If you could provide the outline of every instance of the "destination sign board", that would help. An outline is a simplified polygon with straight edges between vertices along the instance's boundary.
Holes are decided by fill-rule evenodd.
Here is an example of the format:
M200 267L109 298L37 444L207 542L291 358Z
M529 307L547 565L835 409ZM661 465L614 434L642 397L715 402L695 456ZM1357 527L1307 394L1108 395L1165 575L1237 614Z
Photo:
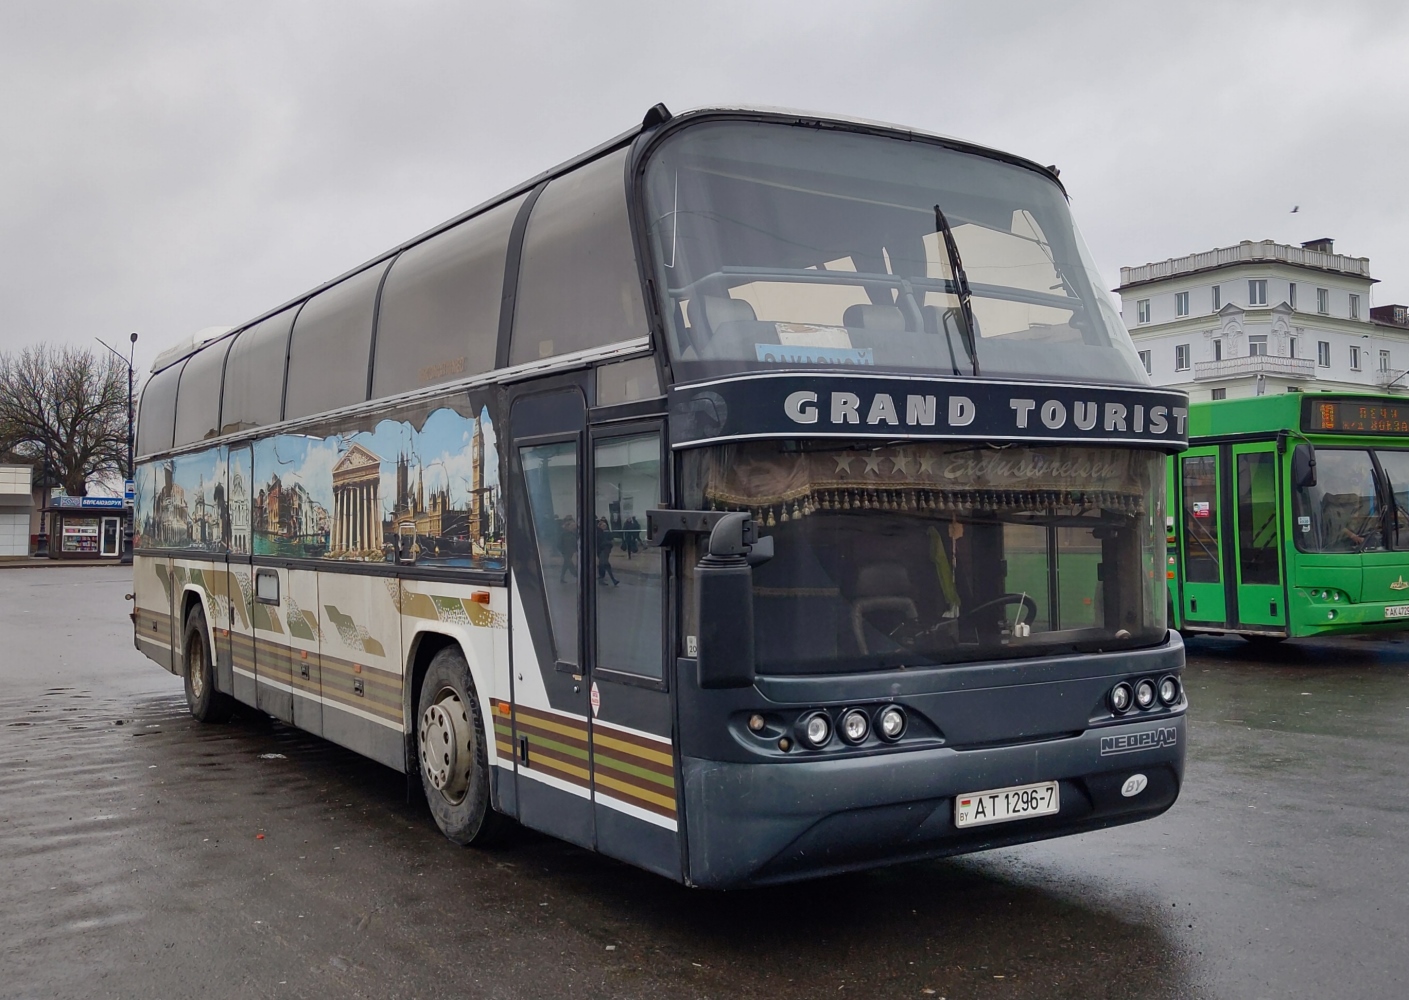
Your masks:
M1307 432L1342 433L1373 435L1409 435L1409 401L1402 403L1379 400L1347 399L1334 400L1306 399L1303 405L1303 430Z
M670 396L672 446L679 448L718 441L769 438L820 438L938 439L1154 445L1173 452L1188 447L1188 396L1179 391L1148 388L899 376L861 376L848 373L762 373L673 387Z

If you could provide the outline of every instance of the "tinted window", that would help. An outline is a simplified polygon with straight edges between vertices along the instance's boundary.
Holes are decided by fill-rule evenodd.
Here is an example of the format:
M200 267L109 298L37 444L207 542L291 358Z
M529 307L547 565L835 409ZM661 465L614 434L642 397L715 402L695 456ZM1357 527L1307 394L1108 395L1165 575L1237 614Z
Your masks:
M225 358L233 338L228 338L208 346L188 359L181 374L175 414L175 445L179 446L213 437L219 433L221 388Z
M577 664L579 625L579 561L581 530L577 522L578 492L577 448L573 442L520 448L520 454L554 639L556 659L560 663Z
M597 580L596 620L597 666L658 678L662 676L662 616L664 551L644 545L646 510L660 504L661 447L659 434L652 433L597 441L594 452L596 490L592 534Z
M362 402L367 398L367 378L370 356L375 299L385 265L378 265L355 275L310 299L299 313L291 338L284 419L293 419Z
M624 187L624 151L601 158L551 182L535 205L524 237L510 361L511 365L646 336L647 332L638 271L628 224Z
M226 364L220 432L227 433L274 424L280 420L284 385L284 372L290 329L296 310L290 309L268 318L241 332L231 346Z
M165 450L172 446L178 384L184 362L180 362L151 376L141 395L136 433L136 453L143 455Z
M405 251L394 263L383 288L378 321L372 396L383 397L488 371L494 368L507 245L512 224L523 201L522 195Z
M1278 547L1279 535L1277 516L1276 459L1271 451L1241 454L1237 458L1238 522L1237 529L1240 581L1245 584L1279 584L1280 580Z
M1185 576L1189 582L1216 583L1221 579L1219 545L1218 501L1216 456L1189 456L1182 460L1184 485Z

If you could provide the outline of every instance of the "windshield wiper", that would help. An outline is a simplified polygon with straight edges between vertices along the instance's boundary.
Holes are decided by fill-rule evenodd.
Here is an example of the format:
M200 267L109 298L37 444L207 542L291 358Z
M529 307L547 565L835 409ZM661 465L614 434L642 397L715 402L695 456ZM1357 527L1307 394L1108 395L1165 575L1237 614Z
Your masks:
M975 339L975 327L971 304L971 294L966 274L963 268L959 250L951 228L940 207L937 203L934 208L937 231L944 238L948 259L957 289L963 325L964 344L972 363L973 373L976 377L980 374Z

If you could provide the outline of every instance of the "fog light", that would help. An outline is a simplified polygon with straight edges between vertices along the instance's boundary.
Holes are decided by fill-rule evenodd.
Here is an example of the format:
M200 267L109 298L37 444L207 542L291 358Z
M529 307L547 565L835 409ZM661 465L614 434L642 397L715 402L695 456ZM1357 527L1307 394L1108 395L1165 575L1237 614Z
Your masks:
M802 723L801 734L805 742L814 748L820 748L826 745L831 738L832 728L830 720L824 712L816 712L806 718Z
M1109 695L1109 703L1113 712L1118 715L1123 714L1130 709L1133 699L1133 693L1129 683L1121 682L1112 689Z
M757 733L761 732L767 723L765 719L761 714L755 713L749 717L747 724L750 731Z
M903 710L896 706L890 706L883 710L878 717L877 724L879 735L887 741L894 741L899 739L903 734L906 728L906 716Z
M849 744L855 745L864 741L869 732L870 722L865 712L858 709L853 709L844 714L840 724L840 733L843 740Z
M1155 683L1148 679L1143 679L1135 686L1135 700L1140 709L1147 709L1153 706L1157 696Z
M1334 620L1336 616L1335 610L1328 610L1327 615L1327 620Z
M1166 706L1172 705L1179 699L1179 682L1174 676L1166 676L1159 682L1159 699Z

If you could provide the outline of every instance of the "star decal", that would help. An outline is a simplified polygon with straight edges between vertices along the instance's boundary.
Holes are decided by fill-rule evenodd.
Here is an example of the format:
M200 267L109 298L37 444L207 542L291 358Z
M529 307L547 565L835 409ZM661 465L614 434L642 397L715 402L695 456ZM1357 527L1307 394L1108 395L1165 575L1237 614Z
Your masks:
M840 475L850 475L850 463L853 457L849 455L834 455L834 460L836 464L835 474Z
M865 465L864 474L871 474L880 475L880 470L879 466L884 456L874 453L864 457Z

